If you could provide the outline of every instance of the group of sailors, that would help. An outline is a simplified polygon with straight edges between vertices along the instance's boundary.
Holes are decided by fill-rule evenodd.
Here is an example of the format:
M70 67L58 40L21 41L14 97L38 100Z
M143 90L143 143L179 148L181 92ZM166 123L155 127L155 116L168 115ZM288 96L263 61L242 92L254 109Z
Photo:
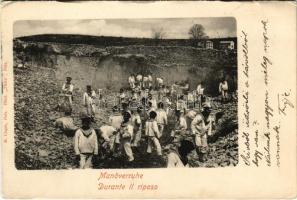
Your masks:
M161 136L170 139L166 142L174 145L167 157L167 167L184 167L188 165L187 155L194 150L197 152L198 158L201 162L205 161L208 148L207 137L212 135L216 120L211 113L212 107L211 102L208 98L204 96L204 89L203 82L199 83L196 90L189 92L189 84L187 81L181 86L176 82L170 87L165 85L163 77L157 78L153 81L152 74L147 74L147 76L139 75L132 75L128 77L129 89L121 89L118 95L117 105L113 105L112 113L109 117L108 122L100 126L100 128L93 128L91 124L96 122L95 115L95 106L94 99L97 97L95 91L88 85L83 95L83 103L85 110L80 114L81 123L81 127L75 126L72 118L73 90L73 86L71 82L71 77L67 77L62 89L62 93L70 105L65 108L65 115L55 121L55 126L67 133L74 133L74 149L79 161L80 168L91 168L93 156L98 154L104 152L105 156L116 157L124 155L129 163L135 160L135 152L139 152L140 145L146 145L146 154L151 155L155 149L155 156L162 159L163 150L160 141ZM220 83L220 92L226 96L228 89L227 81ZM169 127L168 117L174 120L173 126ZM182 90L180 94L178 90Z

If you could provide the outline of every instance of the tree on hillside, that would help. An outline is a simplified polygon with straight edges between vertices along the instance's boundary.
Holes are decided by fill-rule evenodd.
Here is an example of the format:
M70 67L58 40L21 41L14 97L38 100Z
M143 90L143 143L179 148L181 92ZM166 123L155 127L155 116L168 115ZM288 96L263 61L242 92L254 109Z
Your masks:
M195 39L193 40L200 39L208 38L208 37L205 32L205 28L200 24L194 24L190 29L188 33L190 37L190 39Z
M166 35L165 30L164 32L163 28L159 28L157 29L152 29L152 38L155 39L164 39Z

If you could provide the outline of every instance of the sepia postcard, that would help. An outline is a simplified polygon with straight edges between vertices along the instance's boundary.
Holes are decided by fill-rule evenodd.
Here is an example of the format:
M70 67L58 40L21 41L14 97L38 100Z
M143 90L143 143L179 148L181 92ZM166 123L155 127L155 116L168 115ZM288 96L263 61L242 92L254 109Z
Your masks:
M265 199L280 198L293 199L297 196L296 152L296 2L106 2L1 2L1 152L2 198L85 198L108 199L189 199L206 198L210 199L261 198Z

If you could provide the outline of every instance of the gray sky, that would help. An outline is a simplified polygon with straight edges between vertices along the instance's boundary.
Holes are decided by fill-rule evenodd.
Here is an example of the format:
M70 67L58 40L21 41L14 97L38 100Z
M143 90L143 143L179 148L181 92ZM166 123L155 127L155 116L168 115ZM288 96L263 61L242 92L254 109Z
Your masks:
M156 30L163 29L165 33L165 38L189 38L188 31L193 24L201 24L204 26L206 34L210 37L236 37L236 22L234 18L180 18L176 19L164 18L162 19L119 19L73 20L55 20L47 21L43 20L25 21L19 21L14 24L14 37L42 34L80 34L84 35L107 36L137 37L145 37L149 38L152 37L152 30Z

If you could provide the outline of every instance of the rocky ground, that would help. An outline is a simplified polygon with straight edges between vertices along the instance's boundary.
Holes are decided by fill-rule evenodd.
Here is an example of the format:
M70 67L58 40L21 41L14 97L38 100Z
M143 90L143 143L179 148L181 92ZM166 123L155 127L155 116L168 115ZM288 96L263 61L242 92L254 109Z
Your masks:
M15 162L17 169L66 169L77 168L77 162L73 148L73 138L63 134L53 126L54 119L64 115L56 110L58 96L61 86L56 83L54 69L31 66L26 68L14 67L15 89ZM189 162L191 167L216 167L235 166L238 161L237 107L237 104L233 102L223 104L215 102L214 112L224 111L222 126L217 128L215 137L211 138L209 142L209 151L206 156L207 160L200 163L194 150L189 157ZM153 167L165 167L168 146L166 135L170 133L169 129L174 125L174 119L170 118L169 126L162 141L162 145L165 150L162 158L156 158L156 156L147 157L145 153L145 141L142 141L143 148L135 151L135 161L127 164L123 158L112 159L108 158L103 159L99 157L95 158L95 168L132 168ZM80 121L78 117L79 113L82 109L81 102L81 92L76 92L74 96L74 111L73 115L76 125L80 126ZM97 114L97 123L93 125L98 128L108 117L110 110L100 110Z
M71 139L64 135L54 128L53 124L54 114L59 115L58 113L53 113L58 98L59 88L56 84L53 69L45 68L37 68L32 67L25 69L14 68L15 88L15 163L17 169L48 169L71 168L74 164L74 153L71 142Z

